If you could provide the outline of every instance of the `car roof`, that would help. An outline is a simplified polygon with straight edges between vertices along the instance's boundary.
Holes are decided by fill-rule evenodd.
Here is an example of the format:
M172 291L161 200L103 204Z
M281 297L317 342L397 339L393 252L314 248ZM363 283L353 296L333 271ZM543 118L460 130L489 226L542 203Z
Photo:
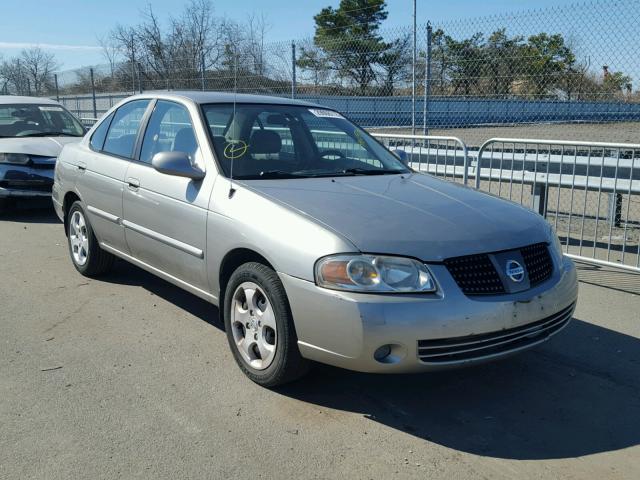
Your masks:
M142 98L150 98L148 97L169 99L173 98L178 99L188 99L198 104L219 103L228 103L265 104L290 105L295 105L311 107L319 107L319 105L304 101L283 97L262 95L244 94L235 94L230 92L192 91L150 91L136 96Z
M51 99L44 97L19 96L7 95L0 95L0 105L3 104L45 104L60 105L59 103Z

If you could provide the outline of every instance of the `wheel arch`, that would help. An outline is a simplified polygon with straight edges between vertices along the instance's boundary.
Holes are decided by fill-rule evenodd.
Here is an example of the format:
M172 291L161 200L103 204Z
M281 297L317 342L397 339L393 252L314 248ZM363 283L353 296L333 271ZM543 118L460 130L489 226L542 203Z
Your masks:
M74 191L68 191L65 195L63 201L62 206L65 235L68 235L68 214L69 210L73 204L73 203L77 201L81 201L80 196Z
M263 264L271 269L276 270L273 265L268 259L258 252L250 248L240 247L229 251L223 258L220 264L218 277L219 293L219 307L221 311L224 307L224 296L227 284L231 276L236 269L244 263L253 262L257 262Z

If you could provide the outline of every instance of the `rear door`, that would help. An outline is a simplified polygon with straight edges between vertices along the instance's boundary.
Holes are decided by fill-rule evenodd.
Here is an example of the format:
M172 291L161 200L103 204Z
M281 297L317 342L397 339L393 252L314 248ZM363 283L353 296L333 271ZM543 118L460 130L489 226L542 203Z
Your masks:
M89 154L79 162L80 173L77 184L81 196L87 208L92 226L100 242L126 253L127 249L122 221L123 211L122 199L126 172L134 153L142 119L150 103L149 99L131 101L121 106L101 123L92 135Z
M188 153L193 163L204 169L203 159L194 130L194 125L188 109L184 104L158 99L149 118L143 138L138 159L131 163L126 175L123 201L126 241L133 257L200 290L209 291L205 265L205 254L207 207L214 175L208 175L201 181L161 173L152 168L151 161L155 154L164 151L180 151Z

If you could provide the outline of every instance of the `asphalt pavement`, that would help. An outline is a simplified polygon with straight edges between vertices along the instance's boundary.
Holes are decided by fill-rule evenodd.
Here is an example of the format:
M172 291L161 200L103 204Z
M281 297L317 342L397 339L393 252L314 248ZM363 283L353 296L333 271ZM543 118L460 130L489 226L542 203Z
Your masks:
M508 360L473 368L432 374L391 376L364 375L317 365L304 380L273 391L261 388L246 379L233 362L215 307L125 262L118 262L113 272L98 280L81 277L71 265L61 224L50 209L24 209L0 216L0 479L178 479L249 478L253 479L316 478L380 479L396 478L497 479L640 479L640 275L580 265L580 298L573 323L546 344Z

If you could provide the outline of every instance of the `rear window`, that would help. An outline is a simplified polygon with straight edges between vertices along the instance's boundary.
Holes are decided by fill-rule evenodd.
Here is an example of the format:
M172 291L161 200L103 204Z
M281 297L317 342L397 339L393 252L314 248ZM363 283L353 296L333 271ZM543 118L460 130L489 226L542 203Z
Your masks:
M90 143L92 148L98 151L102 150L105 140L108 129L110 124L113 117L113 113L104 119L96 129L92 135Z
M132 158L134 151L137 135L142 119L150 100L134 100L118 108L109 127L103 149L104 152L127 158Z

